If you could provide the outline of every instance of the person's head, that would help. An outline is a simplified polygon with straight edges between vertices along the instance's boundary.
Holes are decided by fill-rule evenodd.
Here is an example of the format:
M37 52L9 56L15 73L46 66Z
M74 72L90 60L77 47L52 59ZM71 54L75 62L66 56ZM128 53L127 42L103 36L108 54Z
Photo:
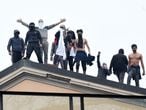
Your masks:
M65 25L61 24L63 25L60 25L60 28L64 30L66 29Z
M124 54L124 49L121 48L121 50L120 48L118 53L120 54Z
M106 63L103 63L102 66L103 69L107 69L108 68Z
M79 29L76 31L78 35L82 35L83 31L82 29Z
M29 29L32 30L36 29L35 28L35 23L31 22L29 25Z
M77 32L78 40L78 44L76 45L80 48L83 48L83 39L82 35L83 31L82 29L79 29L75 32Z
M14 36L17 37L18 37L20 33L19 30L14 30Z
M70 39L76 39L74 31L70 30L67 32L67 37L68 35Z
M43 19L39 19L38 22L39 29L40 27L42 30L44 23Z
M132 44L131 47L133 52L135 53L137 49L137 45L136 44Z

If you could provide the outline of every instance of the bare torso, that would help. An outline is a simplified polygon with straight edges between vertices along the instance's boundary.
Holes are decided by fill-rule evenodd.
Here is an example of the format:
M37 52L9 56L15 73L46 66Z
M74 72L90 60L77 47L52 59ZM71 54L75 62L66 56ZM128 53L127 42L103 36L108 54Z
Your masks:
M134 66L139 65L140 60L141 62L142 56L141 54L136 52L137 53L133 53L129 55L129 66L134 65Z
M81 48L77 47L77 51L85 51L85 46L87 42L86 39L83 39L83 48ZM75 41L78 42L78 41L79 40Z

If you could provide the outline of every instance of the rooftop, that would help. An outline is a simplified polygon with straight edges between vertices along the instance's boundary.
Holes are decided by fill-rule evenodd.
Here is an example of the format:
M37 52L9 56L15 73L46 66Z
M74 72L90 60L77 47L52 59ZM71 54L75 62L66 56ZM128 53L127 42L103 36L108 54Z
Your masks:
M133 86L131 86L124 84L120 84L120 83L108 80L102 80L97 77L87 75L79 74L81 73L72 72L58 68L54 67L53 65L47 64L41 64L27 60L22 60L18 62L0 72L0 89L1 91L5 91L12 86L14 86L19 79L23 79L24 81L24 78L34 79L38 81L49 82L47 81L52 81L57 84L62 84L62 86L70 88L82 89L83 90L79 92L86 93L92 93L111 94L132 95L145 95L146 93L146 89Z

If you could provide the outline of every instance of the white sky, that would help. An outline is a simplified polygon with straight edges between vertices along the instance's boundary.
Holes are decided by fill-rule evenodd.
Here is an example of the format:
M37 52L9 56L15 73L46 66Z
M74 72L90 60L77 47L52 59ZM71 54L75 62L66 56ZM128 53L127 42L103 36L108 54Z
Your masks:
M146 36L146 0L0 0L0 11L1 15L0 22L1 26L0 27L1 44L0 48L1 52L0 57L1 61L0 68L1 71L11 65L11 58L8 54L7 49L7 44L10 37L13 37L13 30L16 29L20 30L20 36L24 38L28 29L15 21L20 18L28 23L32 21L36 23L41 17L44 21L46 26L58 22L62 18L66 18L67 21L64 24L68 27L76 32L76 30L82 28L84 32L83 34L85 38L87 38L89 44L91 49L91 54L96 56L98 51L101 51L101 63L106 62L109 66L112 56L117 53L119 48L124 48L126 56L131 52L131 44L135 42L138 46L138 51L143 54L144 62L146 62L146 50L144 42L146 42L145 36ZM96 62L94 62L94 66L88 67L87 74L94 76L98 75L97 74ZM49 44L51 44L53 38L55 33L59 29L56 27L48 31ZM140 82L140 86L145 88L146 76L143 76ZM117 79L114 74L107 78L109 79L117 81ZM38 62L34 54L30 59ZM125 82L126 84L127 75L125 77Z

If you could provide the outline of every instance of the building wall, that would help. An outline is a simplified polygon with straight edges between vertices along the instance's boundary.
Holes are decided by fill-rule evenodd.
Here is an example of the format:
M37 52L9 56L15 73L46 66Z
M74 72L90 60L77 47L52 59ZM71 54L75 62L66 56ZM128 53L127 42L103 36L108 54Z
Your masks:
M53 85L49 85L44 83L41 83L30 80L25 80L21 82L13 87L9 88L8 91L21 91L25 92L23 91L32 92L50 92L65 93L79 93L79 92L75 90L71 90L64 88L58 87Z
M69 110L69 97L65 96L66 97L62 96L61 97L57 96L28 96L8 95L4 95L3 100L4 100L3 105L4 105L3 110ZM117 101L111 98L97 98L91 97L93 98L86 98L86 97L84 98L85 104L85 110L145 110L146 108L134 105L133 104L123 103L119 101ZM73 97L73 106L74 110L80 110L80 102L79 97Z
M3 98L3 110L69 110L69 98L68 96L64 97L54 96L39 96L13 95L4 95ZM112 98L100 98L97 97L93 98L84 98L85 110L146 110L146 108L132 104L130 104L115 100ZM80 93L79 91L71 89L69 89L57 86L39 82L32 80L23 80L23 81L8 89L8 91L14 91L33 92L42 92L59 93ZM78 97L73 97L73 103L74 110L80 110L80 98Z

